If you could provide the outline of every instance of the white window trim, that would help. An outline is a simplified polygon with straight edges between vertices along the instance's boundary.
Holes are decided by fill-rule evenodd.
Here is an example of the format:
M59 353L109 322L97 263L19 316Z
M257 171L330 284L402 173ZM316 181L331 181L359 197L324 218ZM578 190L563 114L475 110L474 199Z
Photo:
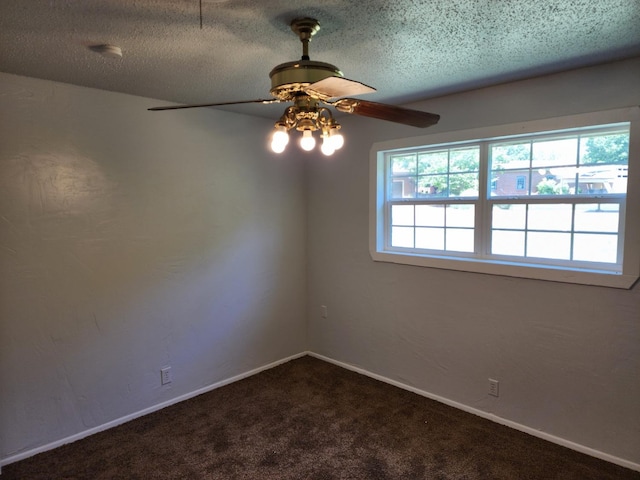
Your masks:
M374 143L370 153L370 197L369 246L372 259L376 261L435 268L533 279L630 289L640 276L640 107L635 106L625 108L512 124L449 132ZM624 254L622 275L599 271L574 270L549 266L536 266L473 258L417 255L385 250L384 186L385 182L384 151L460 142L468 142L541 132L616 123L630 122L628 182L625 218L624 243Z

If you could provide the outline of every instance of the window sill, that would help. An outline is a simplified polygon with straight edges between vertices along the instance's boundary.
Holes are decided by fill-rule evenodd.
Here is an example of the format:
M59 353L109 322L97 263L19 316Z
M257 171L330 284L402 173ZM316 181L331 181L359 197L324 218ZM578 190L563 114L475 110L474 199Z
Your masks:
M469 258L459 258L453 259L393 252L382 252L371 250L371 257L375 261L450 270L496 275L539 280L626 289L630 289L638 279L637 275L618 274L610 272L575 270L512 263L487 260L480 260Z

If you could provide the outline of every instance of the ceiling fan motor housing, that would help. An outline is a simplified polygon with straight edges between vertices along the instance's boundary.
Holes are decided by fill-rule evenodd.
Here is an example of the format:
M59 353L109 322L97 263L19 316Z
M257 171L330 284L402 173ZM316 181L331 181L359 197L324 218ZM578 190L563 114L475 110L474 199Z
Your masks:
M303 45L303 54L301 60L284 63L273 68L269 75L271 79L271 87L270 94L282 101L290 101L304 92L304 88L314 83L329 77L343 77L342 72L334 65L309 59L308 45L312 38L320 29L320 23L315 19L306 17L294 19L291 23L291 28L299 37Z
M269 75L271 79L271 94L276 100L258 100L179 106L155 107L148 110L162 110L229 105L245 103L259 103L294 102L293 106L288 107L276 125L277 133L284 133L294 127L306 134L318 129L336 131L341 127L333 119L330 110L318 105L323 102L334 107L339 111L424 128L437 123L440 115L395 106L349 98L348 96L375 92L375 89L362 83L346 79L338 68L332 64L309 60L309 44L312 38L320 29L320 23L315 19L306 17L294 19L290 25L292 31L298 35L303 47L302 58L298 61L285 62L272 69ZM277 152L281 152L284 144L278 146Z
M277 66L270 71L271 87L270 93L275 97L283 101L289 101L302 92L304 88L314 83L329 77L343 77L343 73L335 66L327 63L309 60L302 60L284 63Z

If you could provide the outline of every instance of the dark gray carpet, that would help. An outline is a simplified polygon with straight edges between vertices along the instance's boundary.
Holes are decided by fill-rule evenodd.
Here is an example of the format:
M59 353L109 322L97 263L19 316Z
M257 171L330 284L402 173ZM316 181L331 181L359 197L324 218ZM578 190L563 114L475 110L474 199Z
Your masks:
M1 480L28 479L224 479L278 480L397 479L548 479L577 480L640 479L640 474L547 442L311 357L303 357L259 374L82 440L4 467Z

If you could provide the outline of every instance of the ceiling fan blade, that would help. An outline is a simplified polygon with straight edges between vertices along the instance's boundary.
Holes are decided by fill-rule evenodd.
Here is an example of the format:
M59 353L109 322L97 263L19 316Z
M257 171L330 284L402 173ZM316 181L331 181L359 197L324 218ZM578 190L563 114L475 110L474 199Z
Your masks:
M369 101L350 98L344 98L331 103L338 111L348 113L374 118L421 128L425 128L436 124L440 120L440 115L411 109Z
M326 99L358 95L375 92L377 90L360 82L340 77L331 76L319 81L313 83L304 89L305 93L311 96L325 100Z
M258 99L256 100L252 100L232 102L201 104L182 105L176 106L165 106L148 108L149 111L156 111L171 110L184 109L206 107L210 107L241 104L258 103L266 104L277 103L282 102L278 99Z

